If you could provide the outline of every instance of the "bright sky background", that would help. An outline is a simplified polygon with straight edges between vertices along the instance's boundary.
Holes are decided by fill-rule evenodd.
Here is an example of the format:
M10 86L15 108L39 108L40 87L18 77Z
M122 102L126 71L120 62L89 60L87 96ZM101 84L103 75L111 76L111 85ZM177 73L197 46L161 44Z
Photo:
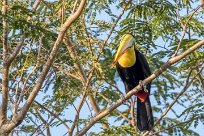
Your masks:
M54 136L62 136L67 132L66 128L62 125L55 127L55 129L51 128L51 134ZM75 116L75 112L76 113L74 108L70 108L64 112L65 116L64 118L68 120L73 120ZM90 114L89 110L88 109L87 104L85 103L80 113L80 118L82 118L86 119ZM200 133L200 136L204 136L204 127L200 122L200 125L196 128L196 132ZM100 123L95 125L88 131L91 132L93 131L98 132L102 130L101 127ZM102 20L107 20L108 15L107 17L106 13L102 12L98 17ZM40 102L45 95L41 91L39 95L38 94L36 100ZM112 11L113 11L115 15L119 15L120 13L119 9L118 11L113 5ZM118 85L121 90L124 90L124 86L123 86L122 82L118 82ZM116 126L120 124L117 123L113 124L113 118L108 118L109 123L116 125ZM76 106L77 106L79 102L79 99L74 102L75 107ZM155 100L151 97L152 105L155 105ZM107 35L105 34L103 34L102 39L105 39ZM168 116L172 116L171 110L167 115ZM52 90L50 90L46 93L50 93L51 96L52 94ZM161 114L157 115L154 112L154 116L161 116L159 115ZM121 109L124 107L122 106L121 106L117 109ZM157 41L161 44L163 42L161 41ZM172 108L177 108L176 105ZM152 93L154 93L154 91L152 88ZM180 91L180 89L174 91ZM94 115L94 113L92 110L92 114ZM71 124L68 124L68 126L71 126ZM182 109L179 111L182 112ZM194 5L197 6L197 4ZM110 40L109 42L111 42Z

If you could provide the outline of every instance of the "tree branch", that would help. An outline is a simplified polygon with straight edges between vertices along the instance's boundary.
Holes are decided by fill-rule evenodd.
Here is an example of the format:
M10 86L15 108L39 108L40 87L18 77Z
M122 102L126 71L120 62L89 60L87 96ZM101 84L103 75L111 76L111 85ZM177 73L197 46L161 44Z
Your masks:
M78 1L79 0L76 0L74 4L73 11L72 12L74 13L76 9Z
M114 104L112 106L100 113L90 120L90 122L76 135L79 136L80 136L84 134L98 121L107 115L119 106L126 100L128 99L133 95L141 90L143 88L139 85L136 86L136 87L127 93L124 97L120 99ZM168 68L173 64L179 61L194 51L198 48L202 46L204 44L204 40L201 40L187 50L185 51L181 54L174 57L170 59L164 64L155 72L151 75L145 79L143 81L144 85L146 85L150 82L152 81L160 75Z
M66 127L69 132L70 130L70 129L65 122L61 119L60 119L58 115L54 113L44 106L38 102L37 101L33 101L43 109L45 110L54 117L56 118Z
M33 10L36 10L39 5L41 1L42 0L36 0L33 6Z
M2 38L3 44L3 59L2 76L2 100L0 108L1 109L0 114L0 127L7 119L7 113L8 97L8 86L9 70L9 65L7 64L8 52L8 27L7 16L6 18L7 14L7 0L3 0L2 5L3 5L2 7L2 11L1 9L2 13L3 17L2 16L3 20L3 40Z
M73 134L73 132L78 121L80 111L86 98L86 93L84 92L82 97L76 110L76 112L75 117L73 123L69 132L69 135L72 136Z
M177 48L173 56L176 56L180 48L181 44L181 42L182 42L186 32L188 23L193 16L198 10L199 8L203 6L203 4L201 5L199 5L189 17L186 22L184 26L182 27L183 29L181 38L177 46Z
M62 26L59 33L56 41L53 46L52 50L46 63L43 68L43 69L38 78L37 82L32 91L28 97L25 104L24 104L22 109L19 114L15 117L13 119L9 124L6 124L2 127L6 128L7 133L8 132L10 131L21 123L23 119L27 113L31 105L39 91L42 86L42 85L51 66L53 62L59 48L65 35L66 31L74 21L78 18L82 11L86 2L86 0L81 0L81 2L78 8L75 13L70 15L70 16Z
M42 131L40 127L42 126L40 124L39 126L36 122L36 121L33 120L32 117L27 116L32 123L37 127L35 131L34 130L34 134L38 129L41 133L41 135L45 136L45 134L43 133L43 129ZM38 133L37 135L39 135Z
M83 69L80 63L77 62L76 58L77 54L76 56L76 51L73 44L72 45L71 41L67 38L65 42L64 42L71 56L71 57L74 61L74 66L78 69L80 77L81 77L85 88L85 92L87 89L87 87L89 87L90 78L87 78ZM93 97L91 97L93 96L89 94L88 97L89 100L91 105L97 115L100 111L100 108L99 107L96 103ZM102 124L104 129L109 127L107 123L103 123L105 124Z
M61 67L62 66L54 65L55 69L56 68L63 73L68 77L70 78L71 77L76 79L80 81L81 81L81 78L75 75L70 73L66 70Z
M11 63L15 58L19 52L24 42L25 36L22 34L20 42L14 50L12 54L9 57L8 46L8 25L6 17L7 15L7 4L8 6L7 0L3 0L2 12L3 18L3 59L2 76L2 102L0 116L0 125L6 121L7 115L8 96L8 86L9 68ZM36 2L34 6L33 7L34 10L38 7L39 3L40 2ZM40 0L36 0L38 1Z
M26 35L22 34L20 42L16 47L12 53L9 57L7 61L9 62L7 62L9 66L16 57L24 43L25 36Z
M131 124L135 129L136 131L136 127L134 126L136 126L135 113L134 106L135 108L135 101L131 99L130 110L131 120Z
M21 49L24 43L25 35L24 36L23 31L22 33L20 43L18 44L12 53L9 57L7 61L9 62L7 62L9 66L12 62L14 60ZM36 10L40 3L40 0L36 0L32 8L33 11ZM27 19L27 21L31 20L31 19L30 15Z
M49 124L41 115L36 108L35 111L40 120L42 121L45 126L47 130L47 136L51 136L49 125Z
M186 121L178 123L169 127L165 129L163 129L157 132L155 132L149 136L153 136L160 133L161 132L166 131L164 130L169 130L175 128L176 126L180 126L180 125L188 123L194 120L199 118L199 116L195 116L197 117L194 117Z
M97 57L96 56L96 60L98 60L103 51L104 48L107 43L115 28L117 24L125 12L125 11L127 8L130 2L130 1L126 4L125 5L125 6L118 17L114 24L113 24L107 37L101 46L100 50Z
M23 115L25 116L30 106L40 89L49 70L53 62L60 45L61 45L63 39L66 31L74 21L78 18L81 13L86 1L87 0L82 0L79 7L76 12L69 17L63 25L57 39L55 43L48 59L39 77L37 82L29 96L24 106L23 105L22 113L18 120L23 118L22 114Z
M201 4L204 5L204 0L201 0ZM203 10L204 12L204 7L202 5Z

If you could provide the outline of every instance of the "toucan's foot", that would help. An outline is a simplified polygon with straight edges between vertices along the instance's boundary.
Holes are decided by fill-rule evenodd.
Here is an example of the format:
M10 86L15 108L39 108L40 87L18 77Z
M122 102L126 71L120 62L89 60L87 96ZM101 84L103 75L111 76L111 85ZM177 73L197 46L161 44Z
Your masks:
M120 97L122 99L122 103L125 105L128 105L126 101L124 96L126 95L121 94Z
M139 85L143 88L141 89L148 93L148 89L147 91L146 86L142 80L140 80L139 83Z

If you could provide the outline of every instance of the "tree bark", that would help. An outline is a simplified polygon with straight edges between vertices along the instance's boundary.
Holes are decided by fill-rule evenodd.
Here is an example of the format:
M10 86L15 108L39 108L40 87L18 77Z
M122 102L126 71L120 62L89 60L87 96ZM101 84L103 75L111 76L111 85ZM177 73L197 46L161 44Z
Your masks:
M8 25L6 16L7 14L7 0L3 0L2 5L3 5L2 7L2 11L1 9L2 13L3 17L2 16L3 20L2 18L3 24L3 40L2 38L3 44L3 59L2 76L2 99L0 107L1 111L0 109L0 126L4 124L6 122L7 118L7 113L8 97L8 90L9 92L8 88L9 68L9 64L7 63L8 57L9 56L8 53Z

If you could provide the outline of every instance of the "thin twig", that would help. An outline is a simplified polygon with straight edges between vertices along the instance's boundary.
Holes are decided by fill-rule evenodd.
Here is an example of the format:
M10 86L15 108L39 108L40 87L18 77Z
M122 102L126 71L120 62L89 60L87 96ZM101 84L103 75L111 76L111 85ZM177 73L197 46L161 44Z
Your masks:
M204 0L201 0L202 5L204 5ZM204 12L204 6L202 6L203 10Z
M157 132L155 132L149 135L152 136L153 136L162 132L166 130L169 130L181 125L188 123L194 120L199 118L199 116L195 116L197 117L194 117L186 121L182 122L180 122L167 128L161 130Z
M79 0L76 0L74 4L73 10L72 13L74 13L76 9L78 1Z
M177 48L173 56L173 57L176 56L180 48L181 44L181 42L182 42L186 32L188 23L193 16L198 10L199 8L203 6L203 3L201 6L200 4L188 18L184 26L183 27L182 35L179 42L177 46Z
M41 61L42 61L41 54L43 43L42 42L43 36L41 36L38 41L39 42L38 49L37 59L37 63L36 66L39 66Z
M63 73L66 74L67 77L71 77L76 79L80 81L81 81L81 78L75 75L70 73L66 70L61 67L62 66L54 65L55 69L56 68Z
M42 0L36 0L32 8L34 10L36 10L38 7L41 1Z
M10 56L8 60L8 62L10 65L13 60L14 60L21 49L24 43L25 37L25 33L24 35L22 31L20 43L17 45L13 52ZM39 5L40 4L40 0L36 0L32 8L33 11L35 11ZM27 21L31 20L31 19L30 15L27 19Z
M47 130L47 136L51 136L50 130L48 122L44 119L38 111L36 108L35 111L40 120L42 121L45 126Z
M44 106L38 102L34 100L35 103L45 110L49 113L56 118L57 118L67 129L69 133L70 129L66 123L60 118L59 117L58 115L54 113Z
M112 104L111 100L107 98L107 97L100 93L94 88L91 88L91 90L92 90L102 97L107 103ZM128 122L131 124L132 124L131 120L122 113L117 109L113 110L122 117ZM133 124L133 126L134 126L134 125Z
M98 58L99 60L101 54L102 54L104 48L112 34L116 26L121 18L124 14L131 0L129 2L125 4L125 6L122 10L120 14L114 24L113 24L107 37L104 41L100 48L99 52L96 58L96 61L98 61Z
M115 88L117 92L121 95L125 94L115 85L109 82L108 80L104 79L106 83L110 85L111 87Z
M86 98L86 93L84 92L82 97L76 110L76 112L74 120L70 130L69 135L72 136L74 130L77 123L79 119L79 114L84 102Z
M184 27L181 17L179 13L179 8L178 4L179 6L178 2L176 5L177 8L176 13L180 23L180 24L183 29Z
M131 120L131 124L135 129L136 131L136 125L135 114L135 110L134 109L135 105L134 100L131 99L131 103L130 108L131 106L130 110Z
M83 82L85 92L86 90L87 92L91 80L94 69L94 68L92 69L90 75L89 73L88 79L81 64L77 61L76 56L77 56L75 47L71 41L67 38L66 39L64 42L67 48L68 52L69 52L71 57L74 61L74 65L76 69L77 69L80 76ZM98 114L100 112L100 108L99 107L95 101L95 100L92 95L88 94L88 98L92 107L96 114ZM109 127L107 123L103 123L102 125L104 129L108 128Z
M22 86L22 89L20 90L22 90L18 99L15 104L15 111L14 109L15 113L14 111L15 114L18 109L19 105L22 100L24 96L29 90L28 89L26 90L25 91L26 85L30 77L30 75L31 77L37 67L35 66L32 70L30 74L29 73L25 80Z
M34 130L34 134L37 130L40 130L41 134L44 136L45 136L45 135L41 129L40 129L41 125L39 125L31 118L33 117L27 116L32 123L37 127L35 131Z

